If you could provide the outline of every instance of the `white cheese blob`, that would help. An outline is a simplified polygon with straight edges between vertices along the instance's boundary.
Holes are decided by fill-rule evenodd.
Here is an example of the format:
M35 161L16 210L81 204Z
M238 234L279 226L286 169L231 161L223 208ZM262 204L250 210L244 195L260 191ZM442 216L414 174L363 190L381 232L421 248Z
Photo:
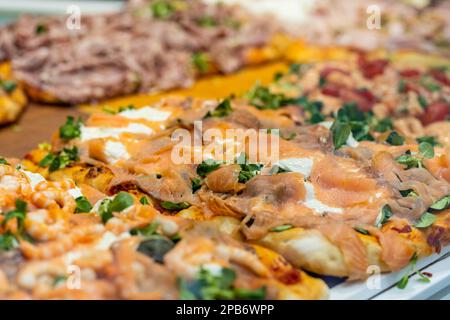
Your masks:
M314 186L309 182L305 182L306 196L305 201L300 201L300 203L313 210L320 214L322 214L326 212L339 214L343 213L343 209L341 208L331 207L323 203L319 200L315 198Z
M46 180L42 175L38 173L34 173L26 170L20 169L21 172L25 174L28 178L32 189L34 190L35 186L41 182L46 181Z
M346 144L351 147L354 148L358 147L359 143L355 138L354 138L352 133L350 133L350 134L346 141Z
M111 137L112 138L119 138L119 135L123 133L140 134L144 134L149 135L153 134L153 130L147 126L140 124L136 123L132 123L125 127L91 127L81 126L81 141L86 141L94 139L105 138Z
M120 116L125 117L129 119L143 119L151 121L159 122L167 120L171 115L172 113L168 111L164 111L156 108L148 107L142 107L144 108L136 109L131 109L123 111L119 113Z
M108 162L108 163L113 164L120 160L125 160L130 158L130 155L127 150L125 145L121 143L116 141L111 141L109 140L105 143L103 151Z
M313 164L313 159L309 158L289 158L287 159L283 159L279 161L279 162L275 164L282 169L294 172L301 173L304 177L306 180L310 175L312 170Z
M102 236L97 242L95 245L95 249L100 250L107 250L117 241L131 237L130 236L129 232L125 232L117 236L113 233L110 231L106 231Z
M73 188L66 191L69 193L74 199L76 199L83 196L83 195L80 188L78 187Z

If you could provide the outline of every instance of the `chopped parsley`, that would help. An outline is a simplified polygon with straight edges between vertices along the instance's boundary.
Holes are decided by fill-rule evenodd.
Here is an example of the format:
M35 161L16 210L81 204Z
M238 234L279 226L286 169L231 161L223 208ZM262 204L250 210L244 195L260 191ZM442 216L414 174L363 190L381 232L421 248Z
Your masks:
M198 25L202 27L212 27L217 26L217 22L216 21L213 17L209 16L201 16L197 21Z
M43 24L40 24L36 25L35 29L35 33L38 35L40 35L46 33L48 30L47 26Z
M162 208L163 208L170 211L180 211L184 209L186 209L190 207L190 204L187 202L181 202L177 203L168 201L162 201L160 204Z
M201 74L205 74L208 70L209 60L208 54L203 52L197 52L192 55L192 62L194 66Z
M175 8L172 5L172 4L167 1L156 1L151 5L151 9L154 17L164 19L170 18L173 13Z
M405 140L406 139L395 131L392 131L387 138L386 141L388 143L391 145L396 146L400 146L404 144Z
M58 153L48 153L39 163L39 167L49 167L49 171L52 172L66 167L72 163L78 160L78 150L75 146L71 148L65 148Z
M200 189L202 184L202 183L201 179L197 178L192 178L191 180L192 192L194 193Z
M9 165L9 164L6 159L2 158L0 158L0 164L5 165Z
M416 168L423 168L422 159L412 155L411 152L407 151L406 153L400 156L395 159L399 164L406 165L407 169Z
M13 219L17 219L18 229L19 233L23 233L25 217L26 215L27 203L24 201L20 199L16 199L15 204L16 209L6 213L2 222L1 221L1 226L5 226L9 221Z
M132 229L131 231L130 229L130 234L132 235L151 236L157 234L157 231L159 227L159 224L155 222L151 223L146 226Z
M228 116L233 110L231 106L231 103L229 98L226 98L228 99L224 99L221 103L220 102L217 106L213 111L208 111L204 118L217 117L221 118L224 117Z
M239 174L238 181L241 183L245 183L258 174L259 174L263 165L261 164L252 164L248 163L247 158L245 153L241 153L239 157L237 158L236 163L240 165L241 169L240 173Z
M292 99L287 98L285 95L272 93L268 88L260 85L256 85L246 94L246 98L249 100L249 104L261 110L271 109L275 110L292 103Z
M221 268L220 272L212 272L202 266L195 280L189 281L179 278L178 281L180 299L187 300L201 299L210 300L218 299L222 300L241 299L264 299L266 295L266 289L264 286L257 289L251 289L237 288L233 285L236 278L236 274L234 270L227 268Z
M81 196L75 199L76 203L76 206L75 213L87 213L91 211L92 207L92 206L88 199L84 196Z
M221 163L219 162L214 161L213 159L206 159L208 160L204 160L201 164L199 164L196 171L199 176L204 177L208 175L210 173L216 170L220 167Z
M142 196L139 201L142 205L149 205L149 202L147 197L146 196Z
M389 219L393 216L393 213L391 207L388 205L384 205L381 210L375 222L375 226L378 228L379 228L383 227L381 226L387 223Z
M321 112L323 108L323 103L320 101L310 101L305 97L301 97L297 99L292 102L302 107L305 111L305 112L309 114L309 118L307 120L308 123L315 124L325 121L325 117Z
M10 93L14 91L17 86L17 83L15 81L9 80L0 80L0 85L5 92Z
M370 132L375 126L379 125L379 121L375 118L373 114L369 112L366 113L360 110L355 103L348 103L338 110L335 120L331 128L334 146L336 150L346 144L346 143L351 134L356 141L361 141L366 140L373 141L374 139Z
M59 136L64 140L69 140L80 137L81 135L81 127L82 123L81 119L75 120L73 116L68 116L65 124L59 128Z

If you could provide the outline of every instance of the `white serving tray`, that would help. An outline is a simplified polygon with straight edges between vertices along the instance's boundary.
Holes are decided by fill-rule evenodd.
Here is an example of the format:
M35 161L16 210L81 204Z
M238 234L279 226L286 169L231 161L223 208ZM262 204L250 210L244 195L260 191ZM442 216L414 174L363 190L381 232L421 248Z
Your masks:
M450 246L446 246L440 254L435 254L424 259L419 260L416 265L418 270L431 273L432 275L430 283L424 283L417 281L418 276L411 273L408 285L404 290L396 288L396 283L410 270L409 266L398 272L385 274L380 275L380 287L375 289L368 287L367 282L343 283L338 285L330 289L330 299L335 300L365 300L369 299L380 300L426 299L428 299L440 291L450 286Z

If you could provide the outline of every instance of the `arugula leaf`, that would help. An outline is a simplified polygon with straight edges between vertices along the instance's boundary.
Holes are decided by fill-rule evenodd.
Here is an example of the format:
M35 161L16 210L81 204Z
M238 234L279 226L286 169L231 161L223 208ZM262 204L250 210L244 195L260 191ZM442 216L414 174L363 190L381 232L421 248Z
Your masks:
M184 209L188 208L191 206L188 202L184 202L176 203L168 201L162 201L160 204L162 208L172 211L180 211Z
M294 228L294 226L290 224L284 224L286 225L282 225L275 227L272 228L268 231L273 232L280 232Z
M419 145L419 151L422 155L425 158L430 159L434 157L435 155L434 148L430 143L426 142L421 142Z
M10 93L14 91L16 89L17 85L18 84L14 81L10 80L1 80L0 78L0 85L6 93Z
M208 71L209 59L208 54L203 52L197 52L192 55L192 62L196 69L202 74L206 73Z
M84 196L81 196L75 199L76 203L76 206L75 213L87 213L91 211L92 207L92 206L88 199Z
M73 116L68 116L65 124L59 128L59 136L64 140L70 140L75 138L79 138L81 135L81 126L82 122L80 118L76 122Z
M264 286L257 289L253 289L235 288L233 285L236 278L236 274L233 269L226 268L222 268L219 273L213 273L202 266L196 278L194 281L189 281L179 278L178 280L178 284L180 292L180 299L205 299L209 300L216 299L263 299L266 295L266 289Z
M224 117L228 116L233 110L231 106L231 103L229 98L225 99L220 103L218 105L215 109L214 111L208 111L204 118L217 117L221 118Z
M432 136L424 136L416 139L417 142L419 143L426 142L432 145L432 146L436 146L440 145L436 137Z
M388 205L384 205L381 210L376 220L375 225L377 228L381 228L381 226L387 223L389 219L393 216L393 213L391 207Z
M215 161L212 159L206 159L208 160L204 160L201 164L199 164L196 170L197 174L202 177L204 177L210 173L216 170L220 167L221 164L220 163Z
M420 229L422 228L426 228L432 225L436 220L436 216L433 214L427 212L426 211L414 225L415 227Z
M200 189L202 185L202 183L201 179L197 178L192 178L191 180L191 184L193 193L194 193Z
M446 208L450 207L450 195L447 195L433 204L432 204L430 208L434 210L440 211L446 209Z
M167 1L160 0L162 1L157 1L152 4L151 6L152 12L154 17L158 18L165 19L169 18L173 13L175 8L172 5L172 4Z
M2 158L0 158L0 164L5 165L9 165L9 164L6 159Z
M394 146L400 146L404 144L405 138L400 135L395 131L392 131L388 137L387 136L386 142Z

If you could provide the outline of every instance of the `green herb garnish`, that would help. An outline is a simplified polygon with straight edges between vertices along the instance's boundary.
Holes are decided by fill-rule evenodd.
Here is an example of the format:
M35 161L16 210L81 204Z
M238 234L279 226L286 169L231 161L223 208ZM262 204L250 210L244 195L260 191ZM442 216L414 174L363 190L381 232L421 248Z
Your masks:
M208 54L203 52L197 52L192 55L192 62L196 69L202 74L206 73L208 71L209 59Z
M204 118L217 117L221 118L224 117L228 116L233 110L231 106L230 99L228 98L226 99L225 99L220 103L217 106L213 111L208 111Z
M0 85L3 89L5 92L10 93L14 91L17 86L17 83L15 81L9 80L0 80Z
M432 225L436 220L436 216L433 214L427 212L426 211L414 225L415 227L420 229L422 228L426 228Z
M182 202L176 203L168 201L162 201L160 205L163 208L170 211L180 211L182 210L190 207L190 204L187 202Z
M49 171L52 172L66 167L70 164L78 160L78 150L75 146L71 148L65 148L58 153L48 153L39 163L39 167L49 167Z
M288 230L294 228L294 226L290 224L284 224L286 225L282 225L275 227L272 228L268 231L273 232L280 232Z
M386 142L394 146L400 146L404 144L405 138L397 133L396 131L392 131L388 137L387 136Z
M384 205L381 210L375 222L375 226L378 228L387 223L389 219L393 216L393 213L391 207L388 205Z
M213 300L214 299L228 300L233 299L264 299L266 295L266 288L262 287L255 289L234 288L234 283L236 278L236 274L234 270L227 268L222 268L219 273L214 272L214 273L203 267L200 270L196 279L192 281L187 281L181 278L178 279L180 298L188 300L199 299Z
M158 18L165 19L169 18L172 15L174 11L174 7L167 1L155 1L151 6L152 12L154 17Z
M216 170L220 167L220 163L215 161L212 159L206 159L208 160L204 160L201 164L199 164L196 171L199 176L204 177L210 173Z
M79 138L81 135L81 127L82 123L81 119L79 119L75 121L74 117L70 116L68 116L65 124L59 128L59 137L65 140L70 140L75 138Z
M88 199L84 196L81 196L75 199L76 203L76 206L75 213L87 213L91 211L92 207L92 206Z

